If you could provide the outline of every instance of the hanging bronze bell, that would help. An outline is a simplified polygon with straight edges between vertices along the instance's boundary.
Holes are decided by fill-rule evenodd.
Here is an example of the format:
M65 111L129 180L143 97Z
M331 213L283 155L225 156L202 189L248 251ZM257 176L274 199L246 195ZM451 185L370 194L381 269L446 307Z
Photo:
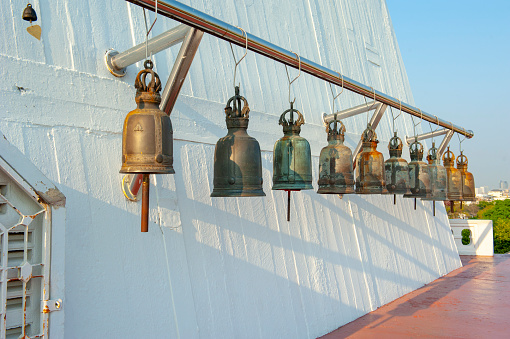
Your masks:
M321 150L319 161L319 178L318 182L319 188L317 192L321 194L348 194L355 193L354 188L354 179L352 157L352 153L350 149L343 144L344 140L345 126L340 120L337 120L335 115L334 120L330 121L326 128L328 145Z
M376 150L378 141L377 136L369 123L361 136L362 144L362 151L357 155L356 162L356 194L386 194L388 193L385 182L385 172L384 159L382 154Z
M136 78L135 87L137 90L135 100L137 104L137 108L129 113L125 118L122 139L122 145L123 151L121 173L140 173L171 174L175 173L173 167L173 134L171 121L169 116L164 112L159 109L161 98L159 93L161 89L161 82L158 75L152 70L153 64L149 59L144 62L145 69L139 72ZM147 86L146 82L146 78L149 73L152 78Z
M215 149L213 190L210 197L234 197L265 196L262 186L263 181L262 176L262 167L260 146L257 140L247 134L247 130L249 121L249 106L247 100L243 97L239 95L239 87L235 86L235 95L229 99L225 108L227 132L226 136L218 140Z
M447 174L446 170L440 163L440 159L437 158L437 149L434 142L432 142L432 148L429 149L427 157L428 165L428 170L430 178L430 195L427 197L421 199L426 200L443 201L447 199Z
M460 172L461 176L461 191L462 197L461 201L474 201L476 200L474 179L473 174L467 171L468 163L468 159L465 155L464 156L462 150L460 155L457 159L457 168Z
M22 19L30 22L34 22L37 21L37 17L36 13L31 4L27 4L26 8L24 10L22 15Z
M283 126L284 136L275 143L273 155L273 190L293 190L297 191L302 190L313 189L312 182L311 150L308 141L299 135L304 121L303 115L297 110L293 108L293 103L291 103L291 108L282 113L279 120L279 124ZM297 114L298 118L294 121L294 114ZM290 112L288 120L284 117Z
M170 117L164 112L159 109L161 84L159 77L152 69L153 65L152 61L146 60L144 64L145 69L138 73L135 82L136 93L135 100L137 104L137 108L127 114L124 122L122 138L122 165L120 173L138 173L143 174L142 187L142 222L141 226L142 232L148 232L149 192L150 183L149 174L175 174L173 167L173 135ZM146 85L147 75L151 76L150 82Z
M446 175L447 199L451 201L458 201L462 199L462 187L461 181L462 179L460 171L454 167L455 163L455 157L448 147L447 151L443 155L443 164L446 170Z
M388 191L388 194L406 194L410 193L409 186L410 188L409 167L407 161L401 157L403 146L401 139L398 137L396 132L394 132L394 137L391 138L388 146L390 158L385 161L385 171L386 187Z
M404 195L404 198L424 198L430 196L430 176L428 171L428 167L426 163L422 161L423 157L423 145L416 140L410 145L410 155L411 161L409 164L410 188L411 193Z

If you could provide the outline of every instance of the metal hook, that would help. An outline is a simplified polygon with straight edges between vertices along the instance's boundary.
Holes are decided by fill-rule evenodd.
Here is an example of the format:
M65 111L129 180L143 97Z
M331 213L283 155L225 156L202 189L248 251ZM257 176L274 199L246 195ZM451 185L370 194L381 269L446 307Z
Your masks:
M151 28L148 28L147 24L145 8L143 10L145 27L146 31L145 48L146 46L146 61L148 58L148 37L154 26L157 20L158 8L158 0L156 0L155 3L155 18L153 22L150 27ZM151 56L152 58L152 54L151 52Z
M372 89L374 96L374 101L373 103L367 111L367 127L369 123L369 119L368 116L369 116L368 112L372 109L376 102L375 97L376 99L376 95L375 90L373 87L369 87ZM366 96L363 96L365 101L365 104L368 108L368 104L366 100Z
M334 95L331 83L329 83L330 88L333 99L332 100L332 110L334 114L335 112L335 107L334 109L335 104L335 100L343 93L344 87L344 81L343 74L342 76L339 72L338 74L341 78L342 82L342 88L340 92L336 96ZM335 121L336 119L336 114L335 116Z
M431 122L429 120L429 125L432 135L432 143L434 143L434 132L435 132L440 128L439 124L439 120L437 116L435 115L434 115L436 118L436 122L437 128L434 130L432 130Z
M300 77L301 73L301 63L300 58L298 54L294 52L291 52L295 54L298 60L298 66L299 72L296 78L295 78L291 81L290 82L290 77L288 71L287 65L285 65L287 76L289 83L289 89L288 93L289 103L293 104L295 101L295 96L293 101L290 100L290 92L291 84Z
M457 134L459 141L459 152L462 152L462 142L466 140L467 137L464 134L464 139L460 140L460 133ZM466 132L464 127L463 129L465 134L465 132ZM453 129L453 124L452 127Z
M246 57L248 50L248 38L247 34L243 28L236 26L238 28L242 31L246 39L245 44L245 52L241 59L238 60L240 61L236 61L235 55L233 50L232 43L230 43L230 46L234 60L235 64L234 73L234 78L233 80L234 88L236 87L235 83L236 75L236 71L238 66L242 60Z
M415 141L417 141L416 126L420 125L422 121L423 117L423 113L422 113L421 109L419 109L421 114L420 119L420 120L416 125L414 122L414 118L415 117L411 116L413 124L413 128L415 137Z

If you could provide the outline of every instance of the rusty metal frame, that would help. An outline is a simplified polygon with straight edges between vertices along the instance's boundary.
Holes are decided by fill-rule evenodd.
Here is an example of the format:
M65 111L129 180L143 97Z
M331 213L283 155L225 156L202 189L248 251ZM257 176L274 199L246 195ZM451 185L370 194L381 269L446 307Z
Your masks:
M298 60L294 52L289 51L262 39L239 28L222 21L177 1L171 0L162 1L157 0L157 5L159 15L165 16L198 29L219 38L248 49L291 67L298 69L300 67L302 71L328 82L345 88L366 97L401 110L409 114L445 128L450 128L455 132L470 138L474 137L474 132L453 124L401 101L347 77L334 70L325 67L302 57ZM156 0L125 0L141 7L154 11Z

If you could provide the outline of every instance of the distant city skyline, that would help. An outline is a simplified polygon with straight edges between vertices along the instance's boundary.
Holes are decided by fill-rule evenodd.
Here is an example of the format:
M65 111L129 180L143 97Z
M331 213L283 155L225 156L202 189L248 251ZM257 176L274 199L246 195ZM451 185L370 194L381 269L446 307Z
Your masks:
M499 189L501 181L510 181L510 152L506 137L510 119L510 108L499 99L507 97L510 90L510 25L508 21L510 14L510 1L495 0L482 3L472 0L430 1L386 0L393 25L412 91L416 106L445 120L474 131L474 138L461 142L464 153L469 159L468 171L473 173L476 187L487 186L491 189ZM457 157L459 153L459 138L455 134L450 143L451 149Z

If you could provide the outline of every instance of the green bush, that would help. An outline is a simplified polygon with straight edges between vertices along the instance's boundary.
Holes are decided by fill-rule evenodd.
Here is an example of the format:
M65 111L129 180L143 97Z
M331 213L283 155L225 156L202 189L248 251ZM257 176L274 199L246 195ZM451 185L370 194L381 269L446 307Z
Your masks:
M468 229L464 229L461 231L462 239L462 244L465 245L469 245L471 242L471 231Z
M494 253L506 253L510 251L510 198L505 200L501 200L489 203L487 202L480 202L479 207L481 208L477 215L477 219L487 219L493 221L494 243Z

